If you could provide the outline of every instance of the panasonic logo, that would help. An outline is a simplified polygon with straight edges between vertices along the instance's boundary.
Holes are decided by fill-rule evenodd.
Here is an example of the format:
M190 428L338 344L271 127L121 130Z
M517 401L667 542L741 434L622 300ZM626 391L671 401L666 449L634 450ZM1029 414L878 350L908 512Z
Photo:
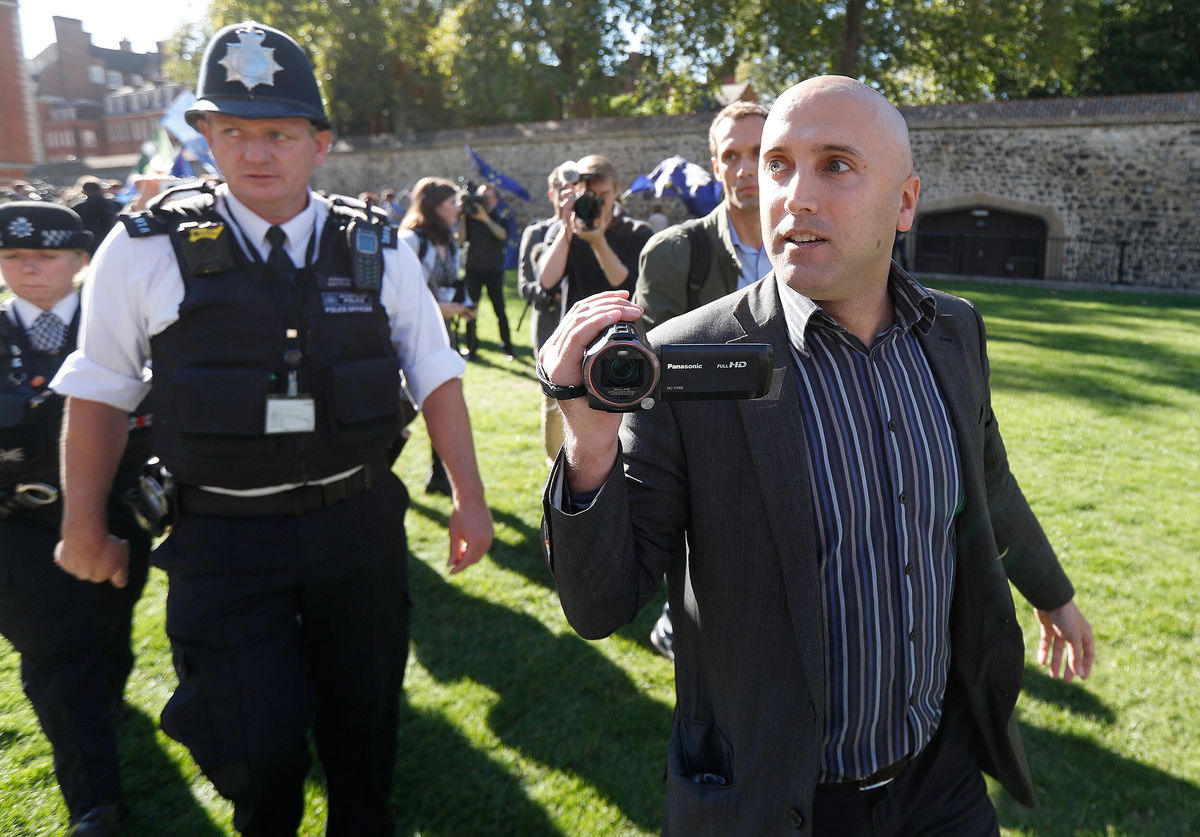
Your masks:
M703 364L699 363L687 364L683 364L667 363L667 369L703 369Z

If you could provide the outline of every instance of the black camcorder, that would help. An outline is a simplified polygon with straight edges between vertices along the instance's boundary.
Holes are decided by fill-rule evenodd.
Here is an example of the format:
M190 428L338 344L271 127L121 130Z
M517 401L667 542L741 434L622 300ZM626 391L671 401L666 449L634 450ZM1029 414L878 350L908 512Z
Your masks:
M760 398L770 390L773 366L773 351L769 344L667 344L654 349L647 344L631 322L619 322L606 329L585 351L582 373L590 407L607 412L628 412L652 408L657 400L719 400Z
M570 166L565 166L560 169L559 176L562 181L569 184L574 184L582 181L587 188L584 192L576 196L572 209L573 213L585 226L589 230L595 229L596 223L602 211L602 202L598 195L590 188L590 180L596 175L583 173Z

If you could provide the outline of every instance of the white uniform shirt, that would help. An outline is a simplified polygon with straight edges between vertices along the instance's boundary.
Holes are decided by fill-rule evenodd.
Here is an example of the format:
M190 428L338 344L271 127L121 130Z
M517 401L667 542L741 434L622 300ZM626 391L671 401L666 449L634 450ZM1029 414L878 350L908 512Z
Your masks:
M168 234L132 239L120 224L96 252L84 288L79 348L68 356L50 385L57 393L103 403L125 411L133 411L149 390L150 339L178 320L178 310L184 296L183 281ZM419 407L430 392L466 371L464 361L451 349L438 307L425 285L423 273L415 255L408 246L382 250L385 266L380 298L388 316L391 340L400 361L402 382ZM243 243L255 247L265 262L271 248L265 234L271 225L235 198L224 185L217 189L217 208ZM288 237L286 247L294 265L305 265L309 241L315 230L318 240L329 211L329 203L312 192L306 209L281 226Z

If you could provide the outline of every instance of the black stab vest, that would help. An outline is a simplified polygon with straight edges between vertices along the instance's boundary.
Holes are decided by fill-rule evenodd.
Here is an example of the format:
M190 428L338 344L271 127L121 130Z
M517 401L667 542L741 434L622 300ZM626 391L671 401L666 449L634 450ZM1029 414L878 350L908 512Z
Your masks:
M33 349L24 330L11 321L7 306L0 306L0 495L4 495L19 483L37 482L59 487L59 443L65 398L48 389L48 384L76 345L79 323L79 309L70 324L66 344L57 352L41 352ZM147 400L130 417L130 435L114 484L113 493L121 493L128 487L150 454L149 427L152 421ZM43 508L14 511L13 518L28 518L55 525L61 515L61 501Z
M359 288L353 283L346 232L349 223L367 217L361 211L334 203L322 231L316 264L300 269L293 292L238 246L227 221L215 212L212 192L204 192L194 199L161 205L125 223L133 236L171 234L185 287L178 320L151 338L155 403L154 451L181 484L246 489L321 479L369 462L383 462L402 428L400 362L391 343L389 323L377 289ZM234 262L229 269L197 275L187 270L183 224L211 222L225 225ZM314 431L266 434L268 396L285 395L289 370L296 370L299 394L315 401ZM283 356L290 347L301 352L299 364L289 365ZM288 340L287 329L296 328L299 339Z

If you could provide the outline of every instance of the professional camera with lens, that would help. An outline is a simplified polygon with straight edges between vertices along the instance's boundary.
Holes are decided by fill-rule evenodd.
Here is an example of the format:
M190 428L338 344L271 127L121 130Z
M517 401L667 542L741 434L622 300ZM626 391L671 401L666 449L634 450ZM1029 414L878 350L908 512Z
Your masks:
M773 350L768 344L665 344L653 350L630 322L620 322L609 327L589 346L584 355L583 375L589 406L607 412L628 412L652 408L658 400L706 400L751 399L762 397L770 388L773 366Z
M559 176L564 183L573 184L583 182L586 188L584 192L576 197L573 206L572 211L579 220L584 223L586 229L590 230L594 229L602 211L602 200L591 188L591 180L597 175L582 173L570 166L564 166L560 169Z

